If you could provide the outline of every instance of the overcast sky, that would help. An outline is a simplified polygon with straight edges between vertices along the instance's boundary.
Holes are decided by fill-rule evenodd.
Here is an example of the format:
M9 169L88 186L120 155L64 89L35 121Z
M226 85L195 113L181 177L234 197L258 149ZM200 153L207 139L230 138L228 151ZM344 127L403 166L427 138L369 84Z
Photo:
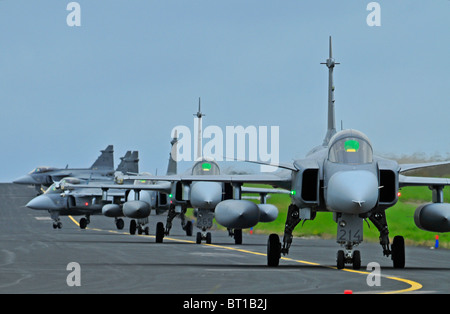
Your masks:
M41 165L60 167L89 167L107 145L114 144L116 165L127 150L139 150L142 171L165 173L170 145L170 133L175 125L185 125L192 129L199 96L204 114L203 127L214 124L225 130L225 126L279 126L279 148L281 162L303 157L311 148L322 143L326 131L328 69L322 64L328 56L328 36L333 36L333 55L339 64L335 69L336 123L365 132L377 153L402 155L420 152L446 155L450 150L450 98L449 94L450 50L450 0L378 1L381 9L381 26L369 27L366 21L368 1L360 0L156 0L79 0L81 11L81 26L69 27L66 22L68 0L2 0L0 7L0 182L10 181Z

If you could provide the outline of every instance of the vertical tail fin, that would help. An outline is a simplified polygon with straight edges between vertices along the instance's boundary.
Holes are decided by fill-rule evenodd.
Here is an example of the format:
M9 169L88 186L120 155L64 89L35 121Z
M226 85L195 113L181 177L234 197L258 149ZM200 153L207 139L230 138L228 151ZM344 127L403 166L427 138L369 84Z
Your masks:
M177 144L178 140L177 135L177 130L175 130L174 137L171 142L172 148L171 146L171 151L169 155L169 159L168 166L166 174L168 175L172 175L177 174Z
M114 169L114 159L113 154L114 152L113 145L109 145L105 150L101 150L101 154L98 158L92 165L89 169Z
M323 144L325 146L327 146L332 136L336 133L335 114L335 109L334 102L335 104L334 93L335 88L333 84L333 70L335 65L341 63L336 63L332 56L332 40L330 35L329 40L329 57L325 63L320 63L325 65L328 67L329 71L328 94L328 117L327 132Z
M128 161L128 172L140 173L139 172L139 160L138 151L133 151Z
M125 174L128 173L132 173L136 174L139 173L139 164L138 151L127 151L124 157L121 157L121 162L118 166L116 171L119 171Z
M120 157L121 161L116 170L116 171L120 171L123 172L123 169L124 171L126 165L126 161L124 161L124 160L129 158L131 154L131 151L127 151L125 155L122 157Z

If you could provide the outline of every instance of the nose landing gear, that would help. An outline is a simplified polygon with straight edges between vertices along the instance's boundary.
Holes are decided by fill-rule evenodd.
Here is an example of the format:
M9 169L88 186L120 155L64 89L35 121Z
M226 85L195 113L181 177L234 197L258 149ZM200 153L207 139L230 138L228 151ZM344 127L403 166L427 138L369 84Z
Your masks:
M363 240L363 220L358 215L348 214L338 214L337 221L338 228L337 233L337 243L344 247L344 250L339 250L337 254L337 268L342 270L345 266L345 264L352 264L354 270L358 270L361 266L361 256L360 251L357 250L353 251L353 247L359 245Z
M361 268L361 254L359 250L353 250L354 247L360 244L363 240L363 219L359 215L351 214L344 214L336 213L335 220L338 226L337 235L337 241L344 249L337 251L337 257L336 261L337 269L343 269L346 264L351 264L353 269L357 270ZM390 245L388 235L389 233L385 213L385 211L375 213L371 213L368 217L380 232L380 243L383 249L383 254L388 257L391 256L393 263L393 267L398 269L405 267L405 249L404 238L401 236L395 236L392 245ZM298 213L298 207L291 204L289 208L285 228L285 233L282 246L278 234L270 234L267 244L267 265L271 267L275 267L279 265L279 261L281 257L281 253L288 254L292 239L292 232L295 227L300 221Z
M351 251L353 250L339 250L337 254L337 268L342 270L345 266L345 264L352 264L354 270L359 270L361 266L361 255L359 250Z

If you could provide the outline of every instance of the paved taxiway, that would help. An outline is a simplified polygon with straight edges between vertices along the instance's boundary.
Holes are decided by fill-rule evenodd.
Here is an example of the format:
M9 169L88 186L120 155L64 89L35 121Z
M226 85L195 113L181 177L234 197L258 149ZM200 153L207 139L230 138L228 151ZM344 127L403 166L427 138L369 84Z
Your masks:
M200 294L215 293L225 294L236 293L342 293L346 290L351 290L355 293L407 292L420 293L450 293L450 250L432 250L422 247L406 247L406 270L393 270L391 260L382 256L381 248L378 244L364 243L359 247L362 254L361 273L348 270L338 270L334 268L338 245L332 240L303 239L295 238L289 256L290 260L281 260L279 268L266 267L266 246L267 236L244 234L243 245L235 246L225 231L212 231L213 245L195 245L195 237L186 237L177 218L171 234L162 244L156 244L153 236L132 236L126 233L130 220L125 219L126 227L122 232L115 229L114 219L93 215L87 230L82 230L68 217L62 217L63 229L54 230L48 213L31 210L23 206L35 195L34 189L12 184L0 184L0 293L167 293ZM366 266L370 261L381 264L381 286L368 287ZM65 269L70 262L78 262L81 268L81 287L68 287L66 280L71 271ZM151 216L150 231L154 235L156 221L165 221L166 216Z

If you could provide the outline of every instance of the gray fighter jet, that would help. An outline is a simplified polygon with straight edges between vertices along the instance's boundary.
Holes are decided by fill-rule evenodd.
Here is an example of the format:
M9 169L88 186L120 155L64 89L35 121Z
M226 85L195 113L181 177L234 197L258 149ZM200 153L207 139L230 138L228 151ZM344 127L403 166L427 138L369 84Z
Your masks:
M112 182L114 176L110 176L99 179L83 179L72 177L66 177L57 182L53 183L45 192L45 193L34 198L27 203L26 207L36 210L45 210L49 212L53 222L53 228L62 228L62 224L59 217L69 215L73 216L84 215L80 220L79 225L81 229L85 229L90 222L90 215L101 215L103 206L110 203L119 203L124 202L125 194L123 190L110 191L107 196L102 190L89 187L92 182L103 182L109 178L109 182ZM137 151L128 151L121 159L121 163L118 165L116 174L121 173L138 173L138 164L139 160ZM74 193L66 194L62 187L68 183L75 185L84 185L86 188L79 189ZM124 224L122 219L117 218L121 216L115 216L117 229L122 229Z
M19 184L34 185L39 194L42 194L44 188L47 188L55 182L57 182L66 177L75 177L83 179L99 179L107 177L114 177L114 170L113 145L109 145L106 149L101 151L101 155L97 159L90 168L67 168L59 168L43 166L44 167L37 167L27 174L13 181L13 183Z
M242 187L238 193L255 193L260 194L260 205L248 200L241 199L241 194L235 195L231 184L222 182L208 182L205 178L220 176L220 167L214 160L203 157L195 163L187 177L194 179L188 182L183 182L176 180L172 181L171 192L169 195L172 206L170 207L165 231L164 235L168 235L172 224L171 221L178 213L185 213L187 208L194 208L197 222L196 225L201 231L196 233L196 243L199 244L203 241L209 244L213 243L211 233L207 231L213 226L214 217L219 224L227 228L230 236L234 238L236 244L242 244L242 229L247 229L253 227L260 222L270 222L275 220L278 215L278 210L274 205L265 203L267 194L280 193L290 193L284 190L250 187ZM219 204L223 204L235 197L240 200L233 203L233 207L231 211L225 213L217 208ZM125 176L124 178L132 178L132 176ZM163 236L160 234L161 242Z
M343 247L337 254L337 268L342 269L347 264L351 264L355 270L361 267L361 252L353 249L363 241L363 221L369 219L380 232L380 242L384 255L392 258L394 268L405 268L405 248L403 236L395 236L391 245L389 238L389 230L385 211L396 204L398 200L398 192L401 187L416 185L428 186L432 191L432 203L421 205L416 210L414 219L417 226L422 229L435 232L450 232L450 205L443 202L443 188L450 184L450 179L441 178L404 176L405 171L436 165L432 163L412 165L402 165L394 161L375 156L369 138L358 130L344 130L337 132L335 122L335 107L333 73L336 63L332 55L331 37L330 36L329 57L325 63L329 71L328 102L328 129L323 143L309 152L304 159L296 160L292 163L276 165L286 170L270 174L242 175L231 176L222 174L210 176L195 175L156 177L146 179L176 182L177 191L176 198L183 200L190 186L192 194L192 183L197 181L222 182L231 188L233 198L220 201L215 208L215 215L218 222L229 220L236 222L259 218L259 213L254 210L254 205L240 199L242 183L261 183L283 188L291 192L291 202L288 211L282 244L277 234L271 234L268 239L267 252L267 262L269 266L278 266L281 254L287 255L293 239L292 232L299 222L314 219L318 211L331 212L337 225L337 243Z
M116 219L116 224L120 224L121 229L124 225L123 220L117 217L126 217L131 219L129 228L130 234L141 233L149 234L148 222L151 209L155 210L158 215L170 209L170 205L168 196L171 191L171 186L170 182L161 182L157 184L149 180L145 180L142 176L152 176L145 173L139 174L137 170L131 170L127 167L128 171L115 172L118 179L125 174L132 174L140 179L121 180L121 186L111 181L97 181L87 184L79 182L75 184L67 180L61 184L61 189L64 190L64 195L70 198L85 193L81 191L89 191L89 196L104 200L113 197L113 202L103 202L100 213L107 217L112 217ZM166 175L176 174L177 170L177 163L170 157ZM172 151L176 148L177 136L175 133L175 138L171 141L172 147ZM118 195L123 197L120 200L114 197ZM182 225L186 224L183 220L184 216L182 218Z
M239 191L239 195L233 195L233 188L230 184L222 182L207 182L201 180L191 180L187 185L175 180L166 180L158 195L168 194L170 200L168 211L168 216L165 229L162 222L157 223L156 242L162 242L165 235L169 235L173 219L178 216L181 218L182 226L188 236L192 235L192 222L184 220L187 208L193 208L197 221L196 225L201 231L196 234L196 243L200 244L203 240L210 245L212 241L211 233L207 231L213 226L214 217L218 223L227 228L230 236L234 238L236 244L242 244L242 229L250 228L261 222L272 222L278 217L278 210L274 205L265 203L267 194L276 193L290 193L283 190L274 189L242 187ZM198 140L196 156L197 161L185 175L200 178L220 175L219 165L213 160L202 156L202 117L205 116L201 111L200 97L198 111L195 115L197 119L197 136ZM234 197L239 198L238 202L233 203L233 211L223 214L223 211L217 211L216 206L223 201ZM248 200L241 200L241 193L260 193L261 205ZM129 206L138 209L147 207L146 202L138 201L128 201L124 206ZM134 179L135 180L149 180L149 176L125 176L118 181ZM153 189L159 185L145 186L133 185L132 189L142 191ZM174 161L177 150L175 145L172 150L169 160ZM177 174L172 171L172 176Z
M211 233L207 232L213 225L214 217L218 223L228 229L230 236L234 237L236 244L242 244L242 229L250 228L261 222L272 222L278 217L278 210L274 205L265 203L267 194L280 193L289 194L289 191L274 189L247 187L239 187L239 195L234 196L234 191L231 184L220 182L206 182L208 177L214 177L220 175L220 168L214 160L203 158L195 163L187 177L196 179L186 184L176 180L172 181L173 175L163 176L171 180L160 180L161 177L143 174L136 176L119 176L115 179L121 184L107 184L99 183L95 186L105 191L111 189L115 190L122 189L127 190L127 201L123 204L109 204L104 206L102 212L107 216L123 213L124 216L141 220L146 220L153 208L158 214L168 210L166 228L162 222L157 222L156 231L156 242L161 243L165 235L169 235L172 226L172 222L175 217L180 217L182 226L188 236L192 235L192 223L184 218L187 208L194 208L197 219L197 227L202 231L197 233L196 242L200 243L205 240L209 245L212 241ZM233 203L233 209L229 211L217 211L217 206L221 201L238 197L239 201ZM260 194L260 204L241 199L241 193ZM64 189L76 190L81 187L69 183L64 185ZM130 225L130 233L134 234L135 226ZM130 180L134 180L133 184L121 183ZM158 181L157 185L154 181Z
M126 193L130 196L133 191L134 200L129 197L122 207L116 204L106 205L103 210L106 216L110 212L118 212L123 211L126 216L135 218L144 219L150 214L150 210L154 208L157 212L168 210L166 228L162 222L157 223L156 230L156 242L161 243L165 235L169 235L172 226L172 222L175 217L180 217L182 226L188 236L192 235L192 223L184 218L187 208L194 208L197 219L197 226L201 231L197 233L196 242L200 243L205 240L207 244L212 242L211 233L207 232L213 225L213 219L228 229L230 236L234 237L235 244L242 244L242 229L250 228L261 222L270 222L276 219L278 215L278 210L274 205L265 203L267 194L278 193L289 193L288 191L276 189L241 187L235 196L232 184L221 182L206 182L203 178L220 176L220 168L215 161L202 156L201 144L199 144L197 154L198 160L185 175L194 178L187 184L172 179L162 180L157 176L142 175L134 176L119 176L115 179L121 185L101 184L98 187L104 190L113 189L123 189L131 191ZM167 178L173 178L176 174L177 166L175 162L177 149L175 144L177 140L175 135L172 145L167 174ZM217 211L216 206L223 201L234 198L240 200L233 203L233 208L230 212ZM260 193L261 205L248 200L241 200L241 193ZM195 115L198 119L198 142L201 143L202 124L201 120L203 116L199 101L199 110ZM123 180L135 180L134 184L129 185L123 184ZM69 184L65 188L74 189L80 188ZM156 180L159 184L146 184Z

